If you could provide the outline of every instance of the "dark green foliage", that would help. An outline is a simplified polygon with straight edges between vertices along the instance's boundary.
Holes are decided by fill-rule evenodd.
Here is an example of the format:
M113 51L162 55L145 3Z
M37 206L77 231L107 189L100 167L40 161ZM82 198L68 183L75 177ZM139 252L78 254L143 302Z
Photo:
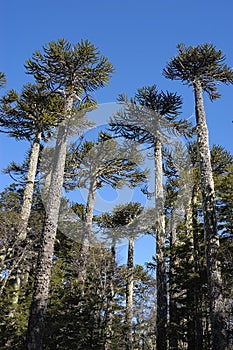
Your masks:
M47 92L42 85L36 84L26 84L19 95L15 90L11 90L0 99L0 131L4 132L17 139L21 139L32 140L38 132L42 132L44 140L50 135L51 129L61 121L64 109L64 100L61 96L53 94Z
M110 75L113 71L113 67L112 66L106 57L100 55L100 52L87 40L81 41L80 43L73 45L64 39L59 39L56 41L52 41L43 47L43 53L37 51L32 55L32 59L27 59L25 66L28 74L33 74L36 80L43 85L45 84L50 91L55 91L59 92L64 86L69 94L75 94L79 97L84 91L85 95L85 99L91 98L90 93L99 88L104 86L108 83Z
M191 86L197 80L201 82L202 88L205 92L207 92L211 100L218 98L221 96L217 90L217 85L219 81L228 84L233 84L233 69L224 63L225 57L221 50L216 50L215 46L207 43L195 47L179 44L177 47L178 51L178 55L172 58L163 71L164 77L174 80L180 80Z

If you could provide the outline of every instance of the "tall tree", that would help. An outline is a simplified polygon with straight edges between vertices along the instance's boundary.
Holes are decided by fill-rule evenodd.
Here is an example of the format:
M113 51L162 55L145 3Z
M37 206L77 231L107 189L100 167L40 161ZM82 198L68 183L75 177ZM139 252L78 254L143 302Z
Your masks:
M20 94L13 90L11 90L1 98L0 115L0 131L4 132L18 140L28 140L31 144L26 169L26 176L22 204L20 212L20 221L18 227L18 233L16 238L17 242L15 245L16 249L11 252L11 257L15 254L21 254L20 251L24 249L27 237L27 231L32 205L35 181L38 165L39 156L42 140L46 140L52 128L60 118L60 113L63 107L61 98L55 95L49 94L45 91L41 85L26 84ZM14 271L11 277L13 284L18 292L14 294L12 301L15 305L18 303L18 297L20 288L20 284L24 278L25 271Z
M212 101L222 96L217 91L217 83L233 84L233 70L224 63L225 57L221 50L217 50L212 44L206 44L193 47L189 46L187 47L183 44L178 44L178 55L172 58L163 71L164 77L174 80L179 80L194 88L197 139L200 158L201 189L202 193L204 220L206 239L206 252L210 309L212 336L212 350L222 349L226 349L226 338L224 314L224 303L221 289L222 287L221 270L218 258L219 240L217 228L215 209L215 194L211 163L208 133L203 97L203 92L207 92Z
M20 95L15 90L10 90L6 95L1 98L0 121L0 131L8 134L9 136L14 137L18 140L26 140L31 143L29 159L23 199L21 211L21 223L19 229L19 239L22 241L26 239L28 222L32 203L33 192L36 174L38 166L39 154L42 140L46 140L50 134L53 127L59 122L63 108L63 100L58 96L47 93L41 85L26 84L24 87Z
M40 83L45 84L47 90L51 92L56 92L64 97L64 103L63 120L58 129L49 190L48 191L47 209L39 255L34 290L32 305L31 306L27 337L27 349L42 349L44 326L47 305L54 248L61 196L66 155L66 150L72 117L76 114L76 121L78 125L77 135L80 131L83 120L84 112L77 115L77 110L81 110L80 102L86 102L91 99L90 94L97 89L105 86L108 82L113 69L107 58L100 55L100 53L93 44L86 40L74 45L63 39L59 39L56 43L54 40L43 47L43 52L37 51L33 54L32 59L27 60L26 65L27 72L34 75L35 79Z
M138 233L133 224L133 222L141 213L143 209L140 203L136 202L131 202L124 205L120 205L114 208L113 213L106 213L102 214L99 221L101 226L109 229L109 233L112 237L114 244L117 238L119 239L123 237L126 237L128 241L127 262L126 285L126 311L125 309L126 349L129 350L133 350L133 298L134 276L134 241ZM110 272L110 280L112 283L113 273L114 272ZM110 322L112 318L112 314L108 315L109 320ZM114 252L115 248L112 243L112 252ZM109 347L109 341L107 345ZM109 324L106 325L109 327Z
M123 106L123 110L114 116L111 121L112 128L117 134L141 143L147 144L148 148L152 148L154 155L154 170L155 186L154 190L155 200L155 218L153 223L155 228L156 236L156 264L157 268L156 272L157 284L157 347L161 350L165 350L167 346L167 288L166 277L165 254L165 220L164 209L163 186L162 153L162 147L168 140L168 132L177 133L184 131L188 125L187 121L176 120L182 103L180 96L174 93L164 92L158 92L157 87L154 85L139 89L134 98L130 100L124 95L119 96L119 101Z
M102 131L99 135L97 142L86 141L81 148L73 145L67 157L67 163L65 177L65 189L71 188L83 187L88 189L88 193L85 214L85 228L82 236L82 245L80 253L80 280L84 285L86 274L86 267L91 236L93 216L95 202L97 190L108 184L114 188L121 188L127 184L130 188L141 185L146 180L147 172L139 169L139 166L142 165L143 159L142 155L137 150L134 144L127 143L121 145L114 139Z

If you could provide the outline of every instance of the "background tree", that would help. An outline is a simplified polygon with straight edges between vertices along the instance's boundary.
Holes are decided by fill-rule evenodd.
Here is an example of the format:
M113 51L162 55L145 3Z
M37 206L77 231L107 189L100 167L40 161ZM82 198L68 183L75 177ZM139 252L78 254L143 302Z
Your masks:
M179 80L193 87L195 100L196 123L197 139L200 158L200 163L201 185L204 217L206 240L207 268L208 277L211 321L212 333L212 346L213 350L222 349L226 349L226 338L224 314L224 303L221 288L222 281L221 278L221 273L218 256L219 239L217 229L214 200L215 195L213 178L211 166L210 152L206 119L203 97L203 91L207 93L212 101L221 96L217 90L217 83L220 82L227 84L233 84L233 70L224 63L225 57L221 50L217 50L213 45L209 44L199 45L195 47L187 47L183 44L178 44L178 55L172 58L163 71L164 77L174 80Z
M154 85L139 89L134 98L130 100L124 95L119 96L119 101L123 106L123 110L114 116L111 121L112 128L116 135L120 135L138 142L147 144L148 148L152 148L154 153L155 203L155 215L154 224L156 235L156 257L157 299L157 347L162 350L165 350L167 346L167 335L166 331L167 325L167 288L166 277L165 254L165 222L164 209L163 186L162 157L162 145L166 143L168 139L168 132L179 133L184 132L188 125L186 121L176 120L182 103L180 96L174 93L164 92L158 92L157 87Z

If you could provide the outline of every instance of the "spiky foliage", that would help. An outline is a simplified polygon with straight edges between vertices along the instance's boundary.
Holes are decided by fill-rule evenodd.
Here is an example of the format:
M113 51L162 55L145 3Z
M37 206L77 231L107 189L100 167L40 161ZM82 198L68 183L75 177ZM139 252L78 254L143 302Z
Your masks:
M0 87L3 87L5 85L6 81L6 77L4 73L0 72Z
M203 90L208 93L211 100L221 97L221 96L217 89L218 82L229 84L233 83L233 69L225 64L225 56L221 50L217 50L213 44L206 43L195 47L185 45L182 43L177 45L178 55L174 56L163 71L164 77L174 80L180 80L184 83L191 85L196 81L200 82Z
M146 170L140 170L139 166L143 164L143 157L136 149L135 144L127 143L120 145L116 140L111 137L107 137L107 134L100 133L98 140L96 142L86 141L82 144L72 144L68 152L67 156L65 176L65 181L64 185L67 190L73 189L80 186L85 188L92 179L96 179L97 188L107 185L120 188L127 182L130 187L134 187L146 180L148 174Z
M118 96L118 101L122 108L111 118L110 122L111 130L115 132L116 134L141 143L148 143L151 147L154 143L156 136L163 140L168 140L168 134L173 135L181 135L179 134L191 135L191 124L184 120L177 120L182 104L182 100L180 96L175 93L158 91L156 85L146 86L139 89L133 98L130 99L124 94Z
M42 85L34 84L28 84L23 87L22 91L19 95L15 90L11 90L2 97L0 101L0 131L8 134L17 139L21 139L32 140L37 132L43 132L43 137L46 138L51 130L52 127L56 125L61 119L64 112L64 101L61 96L57 96L54 94L50 94L44 89Z
M101 55L99 50L91 43L87 40L83 40L79 43L73 45L64 39L59 39L56 41L52 41L43 47L43 53L37 50L32 56L32 58L27 60L25 66L28 74L33 74L36 80L47 87L51 91L63 92L66 96L69 94L73 94L80 98L83 92L86 99L93 99L93 97L89 94L99 88L103 87L108 83L110 76L113 71L113 68L107 57Z

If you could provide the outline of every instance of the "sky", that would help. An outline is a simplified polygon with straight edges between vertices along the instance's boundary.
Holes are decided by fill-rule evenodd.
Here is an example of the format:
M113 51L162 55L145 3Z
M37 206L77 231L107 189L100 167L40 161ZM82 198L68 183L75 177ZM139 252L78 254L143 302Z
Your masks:
M12 88L20 91L26 82L31 81L31 77L25 74L24 64L26 59L31 57L32 53L37 50L41 50L43 45L59 38L64 38L75 44L82 39L87 39L98 47L102 54L108 57L115 70L109 85L96 93L96 98L100 104L115 102L119 93L126 93L130 98L141 86L156 84L158 89L176 92L183 97L182 118L190 118L194 123L194 106L192 89L182 85L182 83L168 80L162 76L162 71L166 64L177 52L176 45L182 43L193 46L207 42L213 44L224 52L227 64L233 67L233 46L232 42L233 26L232 16L233 10L233 0L212 1L202 0L191 1L183 0L97 0L82 1L74 0L43 0L37 1L21 0L1 1L0 9L1 13L1 41L0 70L6 74L8 83L5 88L0 91L0 95ZM233 131L233 86L218 86L223 98L211 103L206 96L205 103L209 132L210 144L220 144L233 153L232 135ZM0 138L0 169L6 168L10 161L22 161L29 146L27 142L17 142L1 133ZM0 175L0 190L11 180L7 175ZM140 239L136 253L138 261L145 259L141 251Z

